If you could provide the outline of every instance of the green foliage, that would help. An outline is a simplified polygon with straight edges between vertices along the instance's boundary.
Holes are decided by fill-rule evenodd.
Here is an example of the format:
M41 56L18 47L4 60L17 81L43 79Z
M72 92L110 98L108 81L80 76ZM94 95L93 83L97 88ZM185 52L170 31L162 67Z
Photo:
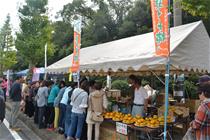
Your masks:
M48 63L51 64L56 61L57 61L70 54L73 52L73 28L71 24L62 21L58 21L54 23L53 24L54 32L52 37L52 41L54 45L54 55L50 57Z
M20 27L21 31L17 33L17 38L15 44L18 51L18 55L23 59L25 63L29 65L29 67L36 66L44 65L44 47L47 42L48 49L47 51L48 53L48 57L52 56L52 55L54 51L53 44L51 43L52 37L52 31L53 29L46 15L46 5L48 1L46 0L26 0L26 5L19 9Z
M121 95L124 96L128 95L130 91L130 88L126 80L116 80L112 82L112 89L116 89L121 90Z
M194 82L193 82L189 80L185 80L184 82L184 86L185 92L186 97L188 97L192 99L198 99L198 95L196 93L197 88Z
M5 22L3 26L0 31L0 74L1 76L2 72L6 70L11 68L11 66L13 66L16 62L16 52L13 47L14 47L14 40L12 34L12 32L10 24L10 15L8 14Z
M210 5L210 0L182 0L182 3L183 9L187 11L194 16L200 16L206 18L210 17L210 9L209 11Z
M149 7L148 3L142 2L141 0L137 0L134 5L134 6L128 13L128 14L119 29L119 37L126 37L135 35L145 33L151 31L152 27L152 22L150 10L150 5Z
M83 23L84 22L85 22L90 19L92 19L92 17L94 13L93 9L92 8L87 6L87 0L73 0L72 2L67 4L67 6L66 4L61 12L60 11L62 18L63 16L63 21L66 22L72 23L75 18L77 18L77 15L81 15L84 19Z

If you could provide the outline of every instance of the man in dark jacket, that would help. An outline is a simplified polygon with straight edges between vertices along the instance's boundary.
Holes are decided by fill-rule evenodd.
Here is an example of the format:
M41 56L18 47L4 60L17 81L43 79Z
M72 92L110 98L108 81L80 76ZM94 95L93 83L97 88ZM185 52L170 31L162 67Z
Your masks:
M5 117L5 104L4 93L2 89L1 88L0 86L0 123L3 122L3 121Z
M22 92L21 87L22 78L21 77L17 77L15 82L13 84L10 91L10 97L12 101L11 112L10 120L9 121L9 125L10 129L17 131L21 130L20 129L20 128L15 127L15 123L16 124L19 111L21 98L22 98L21 93Z

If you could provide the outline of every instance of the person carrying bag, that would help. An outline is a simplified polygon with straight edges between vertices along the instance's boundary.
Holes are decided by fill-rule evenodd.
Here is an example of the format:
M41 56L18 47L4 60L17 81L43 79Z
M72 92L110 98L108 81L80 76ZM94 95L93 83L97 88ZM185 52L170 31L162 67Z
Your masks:
M188 140L187 138L189 137L190 140L210 140L210 83L204 83L206 84L199 85L198 90L198 94L201 101L202 101L197 111L195 116L195 120L193 120L190 124L191 127L188 130L183 140Z
M102 84L97 82L95 84L95 91L91 92L89 96L89 101L88 112L87 116L86 121L88 125L88 140L92 140L92 127L94 123L95 125L95 140L99 140L100 125L103 120L104 120L102 114L105 110L107 107L107 100L105 94L101 89L102 89Z

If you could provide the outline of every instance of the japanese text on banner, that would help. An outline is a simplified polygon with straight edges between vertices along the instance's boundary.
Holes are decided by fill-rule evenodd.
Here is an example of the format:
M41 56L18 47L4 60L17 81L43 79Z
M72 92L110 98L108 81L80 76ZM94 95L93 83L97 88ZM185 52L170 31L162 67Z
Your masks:
M169 42L169 32L168 25L169 27L168 18L168 0L151 0L152 19L153 21L153 28L155 43L155 47L156 55L161 56L163 56L168 57L170 53Z
M77 72L79 70L80 60L80 52L81 36L81 17L77 20L75 20L74 25L74 49L73 53L72 66L70 69L70 72Z

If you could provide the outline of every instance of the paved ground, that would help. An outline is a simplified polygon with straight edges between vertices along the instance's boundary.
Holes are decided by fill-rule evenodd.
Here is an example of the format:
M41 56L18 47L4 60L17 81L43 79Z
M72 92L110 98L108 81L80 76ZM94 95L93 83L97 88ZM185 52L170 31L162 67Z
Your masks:
M0 123L0 140L15 140L12 135L8 129L3 122L1 125Z
M17 132L15 131L11 131L13 130L9 129L9 124L7 120L8 120L10 114L8 110L7 109L6 118L3 123L0 124L0 140L41 140L36 134L25 125L22 121L18 120L17 122L17 126L21 128L21 131Z

